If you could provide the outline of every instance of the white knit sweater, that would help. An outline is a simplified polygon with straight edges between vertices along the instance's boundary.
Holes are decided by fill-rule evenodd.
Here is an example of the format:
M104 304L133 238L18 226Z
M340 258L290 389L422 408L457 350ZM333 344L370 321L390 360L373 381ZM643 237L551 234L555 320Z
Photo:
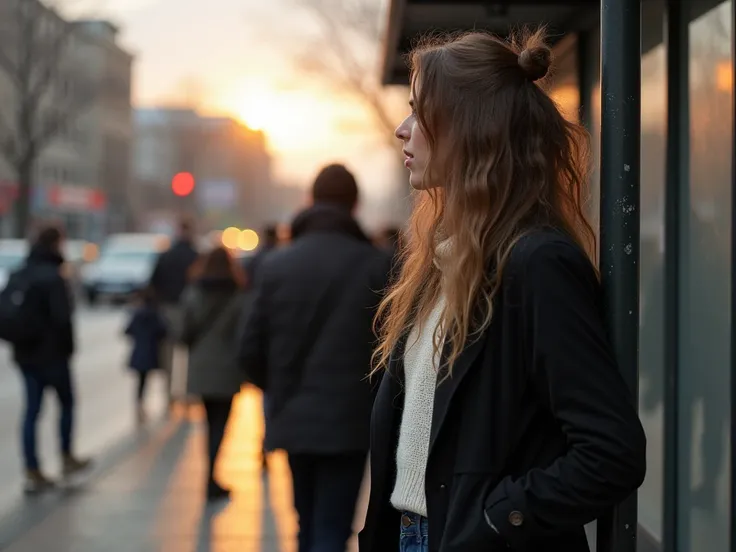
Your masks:
M415 325L407 341L404 359L404 374L405 380L403 413L396 456L397 468L397 479L391 498L391 504L397 509L427 516L425 488L425 476L429 447L435 389L437 384L437 370L440 358L433 358L434 349L433 342L444 307L444 299L440 299L419 331L419 325Z

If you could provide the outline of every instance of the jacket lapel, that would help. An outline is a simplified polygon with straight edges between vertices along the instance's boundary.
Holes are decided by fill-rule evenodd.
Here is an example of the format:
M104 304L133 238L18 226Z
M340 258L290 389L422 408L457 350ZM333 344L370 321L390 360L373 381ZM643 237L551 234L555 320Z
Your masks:
M448 412L453 397L464 377L483 349L487 338L487 332L466 346L457 359L453 368L451 376L438 375L438 385L435 391L434 403L430 439L429 454L431 454L434 444L441 430ZM442 358L448 358L450 351L450 344L448 340L444 346Z

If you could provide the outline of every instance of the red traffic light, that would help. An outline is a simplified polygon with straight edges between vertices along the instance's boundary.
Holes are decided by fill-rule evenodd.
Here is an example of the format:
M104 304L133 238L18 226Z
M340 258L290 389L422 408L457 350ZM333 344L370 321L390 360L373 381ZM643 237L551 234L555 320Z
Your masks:
M172 190L175 195L182 197L187 196L193 192L195 185L194 177L191 173L185 172L180 172L173 177L172 182Z

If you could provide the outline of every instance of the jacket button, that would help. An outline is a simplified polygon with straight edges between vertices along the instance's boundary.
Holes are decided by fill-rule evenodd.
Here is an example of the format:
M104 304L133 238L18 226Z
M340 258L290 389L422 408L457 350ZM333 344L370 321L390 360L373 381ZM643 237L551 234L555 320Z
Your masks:
M512 511L509 515L508 519L510 524L515 527L519 527L523 524L524 518L522 513L518 511Z
M439 488L440 490L444 490L446 489L446 485L444 484L440 484Z

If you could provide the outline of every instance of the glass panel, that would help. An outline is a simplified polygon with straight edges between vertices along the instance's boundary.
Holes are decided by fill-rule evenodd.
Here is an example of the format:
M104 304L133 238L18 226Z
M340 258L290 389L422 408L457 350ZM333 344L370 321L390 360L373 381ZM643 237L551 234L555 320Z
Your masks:
M690 186L682 192L688 212L682 239L681 323L679 345L681 364L679 417L680 427L679 518L678 527L679 549L685 551L727 550L729 541L729 517L730 438L729 434L730 402L729 392L731 244L731 154L733 145L732 126L732 81L724 77L725 67L731 67L732 3L728 0L690 23Z
M640 315L640 415L647 437L647 477L638 495L640 524L656 539L661 540L663 505L663 395L664 339L663 334L664 312L664 206L667 108L666 103L666 47L661 44L645 54L642 59L641 132L641 162Z

